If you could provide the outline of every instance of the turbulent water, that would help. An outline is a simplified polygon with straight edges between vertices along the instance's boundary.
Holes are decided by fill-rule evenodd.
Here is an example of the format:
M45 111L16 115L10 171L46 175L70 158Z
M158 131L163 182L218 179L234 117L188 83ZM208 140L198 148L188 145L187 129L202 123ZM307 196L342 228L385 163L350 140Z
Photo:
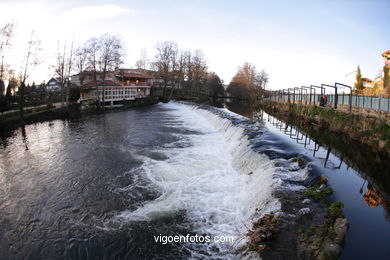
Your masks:
M279 154L269 132L258 123L253 124L243 117L223 109L205 108L172 102L151 107L105 114L72 121L55 121L31 125L15 132L13 136L4 140L0 156L0 254L3 259L67 259L188 258L226 258L239 257L239 250L247 241L246 232L252 220L268 212L280 210L280 203L273 196L273 190L287 185L282 180L288 178L305 178L306 171L294 171L294 176L285 174L289 167L276 167L274 160L285 160ZM154 240L157 235L189 235L232 236L235 243L159 243Z

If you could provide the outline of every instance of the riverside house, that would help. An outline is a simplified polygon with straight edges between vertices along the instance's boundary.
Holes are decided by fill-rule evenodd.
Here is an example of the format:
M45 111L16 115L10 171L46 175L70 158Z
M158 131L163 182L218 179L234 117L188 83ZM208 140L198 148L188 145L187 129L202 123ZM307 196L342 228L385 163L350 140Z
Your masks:
M87 71L71 76L71 82L80 87L80 96L79 103L85 103L93 101L98 101L103 102L102 91L105 90L105 105L115 106L116 105L120 105L124 103L124 101L133 100L141 98L145 98L149 96L153 78L151 76L135 71L128 69L117 69L114 71L107 72L104 82L102 80L102 73L98 72L96 76L97 80L94 80L94 72Z

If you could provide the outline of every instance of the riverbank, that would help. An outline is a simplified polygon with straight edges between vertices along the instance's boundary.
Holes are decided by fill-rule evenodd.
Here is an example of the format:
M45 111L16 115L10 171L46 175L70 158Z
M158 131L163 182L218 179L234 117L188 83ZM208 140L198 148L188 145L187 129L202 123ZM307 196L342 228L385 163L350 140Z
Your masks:
M349 138L367 146L388 156L390 155L390 127L386 120L379 117L368 114L358 114L354 113L350 114L346 112L335 110L329 107L324 107L301 105L297 104L281 103L269 100L259 102L259 108L272 115L276 115L285 119L300 120L304 121L307 124L313 125L330 131L337 134L341 134Z
M89 106L83 109L79 104L72 104L66 112L63 108L56 108L51 106L35 108L32 108L24 110L24 117L22 120L20 117L20 112L18 111L13 112L0 115L0 130L11 130L21 126L39 122L43 122L58 119L66 119L78 117L86 115L102 113L115 110L121 110L130 108L137 107L152 105L158 103L158 99L151 97L152 98L139 99L132 101L127 101L123 106L117 107L106 107L104 111L98 110L96 106Z
M319 208L314 208L311 214L315 213L324 216L332 203L340 201L344 204L343 210L349 224L340 259L348 259L367 258L388 259L388 247L385 241L388 235L382 231L388 228L389 211L390 167L388 156L382 152L372 148L343 134L333 132L314 123L309 123L297 117L290 116L286 113L275 113L270 110L266 113L246 103L241 105L227 103L227 108L232 111L261 122L277 136L278 138L268 137L272 152L267 152L273 156L283 151L290 155L286 159L302 156L309 164L309 182L301 183L306 189L312 187L314 183L310 181L310 177L325 175L329 180L329 186L334 190L334 194L328 195L325 199L328 203ZM291 259L292 255L297 259L298 245L305 241L299 241L295 232L301 233L300 238L314 238L316 233L323 234L324 228L314 228L322 225L315 225L311 228L306 229L295 226L296 213L302 208L306 208L307 204L302 203L305 199L299 191L289 190L276 191L274 195L281 202L282 210L288 213L280 219L280 227L262 254L262 259ZM283 146L275 146L282 138ZM312 201L310 208L318 202ZM368 254L367 248L373 249ZM290 222L292 228L287 228ZM338 224L342 223L339 219Z
M258 252L263 260L287 259L338 259L343 247L348 227L348 222L343 213L343 204L340 202L333 202L332 195L333 191L328 184L326 176L321 176L312 184L303 190L299 191L286 189L277 190L274 195L281 203L282 214L268 214L253 223L253 230L248 233L250 239L249 250Z

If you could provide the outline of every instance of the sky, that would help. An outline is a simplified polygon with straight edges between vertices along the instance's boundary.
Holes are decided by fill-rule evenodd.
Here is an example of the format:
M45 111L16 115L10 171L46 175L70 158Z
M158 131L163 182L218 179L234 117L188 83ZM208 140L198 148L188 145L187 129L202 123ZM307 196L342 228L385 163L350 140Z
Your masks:
M48 81L54 74L53 69L58 43L70 45L73 39L75 46L80 45L92 37L97 37L105 33L119 35L124 44L126 56L122 67L132 67L145 48L149 60L154 58L157 41L175 41L181 49L195 50L199 49L204 52L209 70L215 72L228 84L243 62L250 62L259 70L264 69L269 75L268 89L280 89L305 85L337 82L353 84L353 72L360 66L363 77L374 78L378 76L383 66L382 52L390 48L390 0L299 0L283 1L279 0L237 1L224 0L186 1L175 0L157 1L148 0L92 1L75 0L61 1L37 0L0 0L0 27L11 21L16 25L12 49L7 53L5 59L14 69L19 70L26 52L26 43L32 29L41 40L40 64L30 70L30 80L39 83L44 80Z

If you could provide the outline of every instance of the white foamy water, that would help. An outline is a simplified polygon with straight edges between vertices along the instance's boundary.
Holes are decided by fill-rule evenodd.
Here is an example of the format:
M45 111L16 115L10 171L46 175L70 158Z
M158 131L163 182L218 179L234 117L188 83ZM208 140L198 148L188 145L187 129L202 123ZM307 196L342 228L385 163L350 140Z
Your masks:
M253 152L250 148L247 138L240 127L233 126L230 120L221 117L209 111L177 103L169 103L163 105L173 110L171 112L181 124L172 122L175 127L183 127L201 134L187 134L182 138L190 142L192 146L178 148L170 147L157 151L165 154L170 159L164 160L155 160L145 157L143 168L154 187L158 187L161 196L154 200L146 203L134 211L125 211L118 214L114 219L121 222L151 220L176 213L182 210L186 211L186 217L192 224L194 231L199 234L208 234L212 236L233 235L237 242L234 247L238 247L246 242L246 227L252 228L251 219L271 211L276 211L280 209L280 203L272 196L272 192L280 183L279 179L274 178L275 169L274 163L264 155ZM212 252L211 248L217 247L222 255L228 251L232 251L231 244L226 244L204 245Z

